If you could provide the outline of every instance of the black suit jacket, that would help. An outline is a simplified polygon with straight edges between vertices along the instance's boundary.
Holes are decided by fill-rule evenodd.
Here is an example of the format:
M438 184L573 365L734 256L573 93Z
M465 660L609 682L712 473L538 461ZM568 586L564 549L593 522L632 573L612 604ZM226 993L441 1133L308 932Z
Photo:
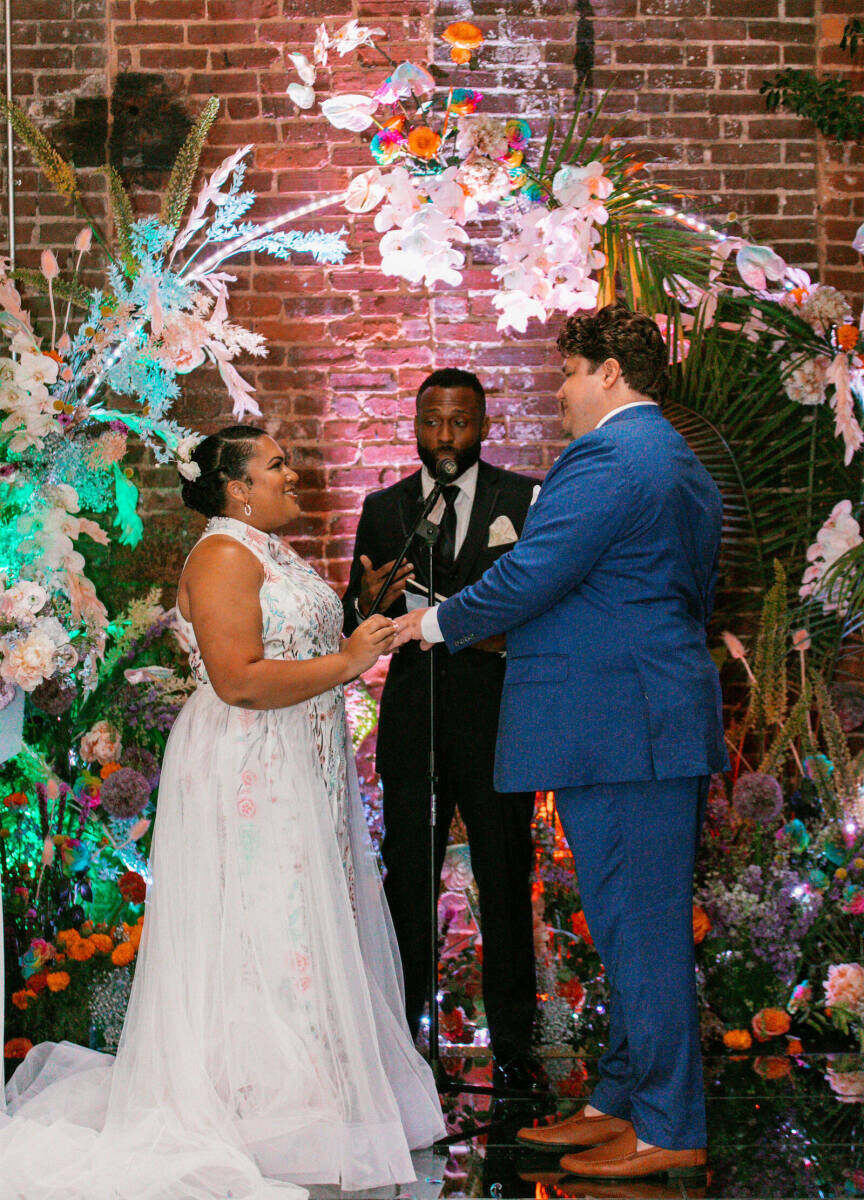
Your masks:
M393 656L381 700L377 748L377 767L382 776L398 777L423 776L428 768L427 730L428 726L427 699L428 658L415 641L404 646ZM489 547L489 527L498 517L506 515L520 534L538 480L494 467L481 460L468 530L449 579L436 581L436 590L452 594L477 580L513 543ZM345 635L354 631L358 622L355 607L363 572L360 556L365 554L376 568L397 557L422 505L421 471L416 472L391 487L366 497L358 525L349 584L343 599ZM474 752L493 756L505 663L499 654L472 649L451 655L443 645L434 651L438 656L442 703L451 707L458 696L460 721L468 723ZM425 550L417 544L409 555L419 579L424 577ZM394 617L407 611L402 597L387 612ZM439 748L442 766L446 767L449 739L444 737Z

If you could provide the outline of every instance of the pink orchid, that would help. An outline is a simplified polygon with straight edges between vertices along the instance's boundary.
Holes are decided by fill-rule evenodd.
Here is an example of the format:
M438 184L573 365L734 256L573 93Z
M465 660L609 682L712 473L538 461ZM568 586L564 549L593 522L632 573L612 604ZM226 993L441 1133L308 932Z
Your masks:
M854 399L851 388L848 356L844 351L837 354L826 373L826 382L834 384L835 392L830 402L835 412L835 436L842 436L845 444L844 464L848 466L857 450L864 444L864 434L855 416Z

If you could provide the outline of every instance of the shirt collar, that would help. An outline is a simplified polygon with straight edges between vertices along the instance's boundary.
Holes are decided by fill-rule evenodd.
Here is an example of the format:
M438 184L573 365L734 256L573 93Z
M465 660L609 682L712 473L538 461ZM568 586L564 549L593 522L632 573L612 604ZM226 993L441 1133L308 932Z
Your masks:
M595 431L600 428L613 417L619 413L636 407L647 406L660 407L655 401L648 400L632 402L617 407L604 415L595 427Z
M469 501L473 502L475 496L480 462L476 462L452 482L468 497ZM421 487L424 498L429 495L434 485L433 477L424 465L421 471Z

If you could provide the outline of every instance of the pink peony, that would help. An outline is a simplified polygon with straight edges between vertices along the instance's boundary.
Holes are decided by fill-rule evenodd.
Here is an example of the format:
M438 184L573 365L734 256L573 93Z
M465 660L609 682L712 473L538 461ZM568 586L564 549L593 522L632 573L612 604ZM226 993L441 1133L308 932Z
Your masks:
M96 761L103 765L110 762L118 761L122 752L121 735L109 722L103 720L98 722L82 737L79 748L82 759L89 763Z
M864 1013L864 967L856 963L840 963L842 964L829 966L827 979L824 984L826 1003L831 1007L839 1007L854 1013Z
M44 632L36 631L9 649L0 667L0 677L20 687L26 692L31 692L44 680L50 678L55 669L55 645Z
M827 1078L832 1090L839 1101L843 1103L864 1103L864 1071L838 1071L828 1068Z

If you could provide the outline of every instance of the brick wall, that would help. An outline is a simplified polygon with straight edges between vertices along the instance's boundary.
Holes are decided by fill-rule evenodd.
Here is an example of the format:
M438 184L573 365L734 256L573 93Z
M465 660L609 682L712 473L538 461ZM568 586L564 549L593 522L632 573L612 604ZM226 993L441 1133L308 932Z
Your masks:
M864 214L858 165L822 145L810 126L785 114L767 115L758 86L783 66L832 65L831 43L846 9L825 0L673 0L333 0L12 0L16 97L85 168L89 204L101 212L104 185L94 166L105 158L109 141L143 208L152 208L165 179L163 158L210 93L224 97L224 109L204 161L209 167L242 142L256 143L254 166L247 177L261 197L255 212L270 215L314 193L337 189L370 160L355 136L332 129L319 116L299 113L285 93L293 74L286 52L309 49L319 19L340 23L352 17L388 28L392 56L426 61L433 49L446 64L437 35L453 19L472 18L488 37L471 84L485 93L485 111L524 113L540 131L551 113L571 112L575 85L585 81L589 107L608 87L607 120L658 165L654 173L717 214L737 213L737 232L775 245L789 260L860 291L857 258L844 248ZM350 222L352 254L342 267L257 260L238 269L231 313L269 337L271 354L259 365L242 364L257 386L268 429L291 445L304 482L304 522L298 544L337 585L344 577L360 503L365 492L393 481L413 465L412 399L419 381L436 365L461 365L477 370L488 387L493 426L487 457L501 464L541 475L560 449L553 396L559 374L553 332L535 325L523 336L496 334L490 291L495 222L482 221L461 289L414 290L381 274L371 222ZM43 245L70 246L77 224L37 178L23 149L17 158L19 263L34 266ZM141 462L151 534L160 548L156 569L172 579L188 535L171 537L179 522L174 476ZM229 417L219 380L205 375L191 381L177 415L196 428L211 430ZM364 90L383 75L381 60L365 51L320 76L321 87ZM345 223L344 214L328 209L313 223L331 229ZM826 214L816 230L820 195Z

